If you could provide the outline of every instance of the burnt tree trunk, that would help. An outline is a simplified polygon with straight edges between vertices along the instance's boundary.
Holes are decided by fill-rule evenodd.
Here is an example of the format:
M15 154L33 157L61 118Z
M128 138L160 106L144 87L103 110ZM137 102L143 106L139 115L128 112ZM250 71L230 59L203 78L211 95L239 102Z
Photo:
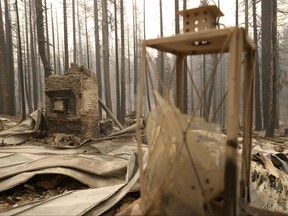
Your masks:
M22 121L26 119L26 112L25 97L25 93L24 78L24 74L22 60L22 54L21 39L20 26L19 19L18 2L17 0L15 2L16 15L17 21L17 28L18 46L18 63L20 82L20 87L22 103L21 110L22 108Z
M34 45L36 37L34 34L35 31L32 30L34 29L31 25L30 28L30 43L31 61L31 67L33 78L32 77L33 89L33 108L35 111L38 107L38 98L39 86L38 88L39 73L36 69L36 60L35 47L37 46L36 43L34 47ZM33 1L29 0L29 11L30 13L29 18L29 22L32 23L32 16L35 15L34 11L32 8L32 2Z
M28 14L27 3L25 1L25 28L26 46L26 62L26 72L27 78L25 79L26 81L26 86L27 98L29 114L33 112L32 102L32 98L31 79L30 60L29 37L29 32L28 25L29 27L28 20Z
M64 18L63 16L64 22L64 42L65 58L65 64L64 68L65 72L68 71L69 67L69 61L68 44L68 37L67 20L67 1L65 0L63 0L63 14Z
M138 50L138 38L137 31L138 27L137 14L137 4L136 0L134 0L133 3L133 51L134 69L134 108L135 110L137 106L137 102L138 80L138 72L139 74L138 67L138 57L139 59Z
M12 35L12 30L10 14L7 0L4 1L5 7L5 26L6 36L5 34L6 42L6 52L7 56L6 60L7 62L7 70L9 73L9 96L10 102L9 113L12 115L16 115L16 109L15 90L15 79L14 60L13 48Z
M261 93L260 84L260 78L259 65L258 54L258 50L256 50L255 59L256 63L255 61L255 130L258 131L262 130L262 117L261 102L261 98L260 91ZM258 27L257 23L256 4L256 0L253 0L253 36L256 47L258 47L258 42L257 27Z
M45 77L47 77L51 75L52 74L51 71L52 71L49 63L47 59L46 52L45 39L44 32L43 13L42 4L42 0L37 0L36 2L35 0L36 8L37 17L36 18L37 28L38 44L40 57L42 61L44 68L45 73Z
M161 51L159 51L160 59L159 69L160 73L160 77L164 85L165 82L164 81L164 53ZM163 37L163 17L162 4L162 0L159 0L160 19L160 37ZM159 82L158 86L158 90L161 95L164 96L164 86L161 86Z
M52 7L52 3L51 6L51 19L52 35L53 51L53 69L55 72L53 73L57 74L56 71L57 71L56 66L56 42L55 38L54 25L54 21Z
M49 32L48 18L47 11L48 11L47 4L46 0L44 1L45 5L45 17L46 33L46 38L47 54L47 60L49 65L51 65L50 56L50 47ZM50 67L51 69L51 66Z
M110 66L109 49L109 37L108 18L108 11L107 2L106 0L102 0L102 28L103 48L103 59L104 79L105 97L105 101L107 106L111 111L113 110L112 107L111 90L110 83L110 69L109 64Z
M271 69L271 63L270 59L272 58L271 53L271 29L272 23L271 19L272 15L271 0L262 0L262 4L261 2L262 8L262 105L263 115L264 125L264 129L267 129L268 125L269 108L270 92L269 94L270 88L269 89L270 84L270 76L269 76Z
M102 75L101 64L100 45L100 41L99 36L100 38L99 31L99 25L98 6L98 1L94 1L94 21L95 37L96 63L96 74L98 82L98 95L101 99L102 97ZM102 118L102 109L103 108L99 107L99 120L103 119Z
M271 44L271 51L270 49L271 56L270 63L271 71L270 69L269 90L269 99L268 116L267 127L265 137L268 137L273 138L274 136L275 123L276 115L276 111L277 85L277 53L278 55L277 48L277 2L276 0L272 0L271 3L272 14L271 15L271 32L270 30L271 38L270 42Z
M121 27L120 25L121 31L121 110L120 121L123 125L125 123L126 105L126 84L125 61L125 41L124 22L124 11L123 0L121 0L120 3L120 21Z
M174 4L175 2L175 34L179 34L180 33L180 29L179 16L177 12L179 11L179 0L175 0Z
M76 63L77 63L77 59L75 58L77 58L76 53L77 52L76 47L76 26L75 11L75 1L77 0L72 0L72 14L73 30L73 62Z
M9 110L9 85L8 80L9 78L7 68L6 51L6 47L3 22L2 16L2 12L1 3L0 1L0 93L0 113L7 114L8 114Z
M120 84L120 79L119 58L118 41L118 27L117 6L117 2L118 1L114 0L114 4L115 28L115 65L116 89L116 111L117 119L121 121L121 109ZM123 123L122 121L121 123Z

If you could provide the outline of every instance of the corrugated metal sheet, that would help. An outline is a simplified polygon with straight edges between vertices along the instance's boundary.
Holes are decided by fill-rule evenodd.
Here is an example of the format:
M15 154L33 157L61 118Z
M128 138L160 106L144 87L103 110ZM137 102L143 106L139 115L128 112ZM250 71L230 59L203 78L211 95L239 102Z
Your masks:
M25 205L16 207L0 214L5 215L81 215L92 209L94 213L104 212L119 201L122 197L126 195L129 191L136 183L139 177L139 173L135 174L137 169L136 157L137 147L134 141L115 141L95 142L84 145L74 149L52 148L48 148L36 146L29 146L7 147L1 149L0 158L0 191L4 191L27 181L35 175L48 174L60 174L72 177L85 184L93 189L69 192L45 201L32 203Z

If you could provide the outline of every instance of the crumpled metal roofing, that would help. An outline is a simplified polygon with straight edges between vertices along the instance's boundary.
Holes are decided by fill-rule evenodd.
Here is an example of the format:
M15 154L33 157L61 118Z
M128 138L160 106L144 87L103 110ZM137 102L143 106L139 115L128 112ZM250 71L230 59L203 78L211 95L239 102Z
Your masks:
M81 215L88 212L89 210L101 214L113 206L131 190L135 185L139 177L139 173L137 172L136 157L137 147L135 141L127 140L112 140L114 141L95 142L84 145L74 149L52 148L47 148L36 146L28 146L6 147L1 148L0 159L0 192L16 186L27 181L35 175L48 174L60 174L69 176L91 187L91 189L68 192L59 196L43 201L23 205L1 213L6 215ZM104 200L106 204L103 204Z

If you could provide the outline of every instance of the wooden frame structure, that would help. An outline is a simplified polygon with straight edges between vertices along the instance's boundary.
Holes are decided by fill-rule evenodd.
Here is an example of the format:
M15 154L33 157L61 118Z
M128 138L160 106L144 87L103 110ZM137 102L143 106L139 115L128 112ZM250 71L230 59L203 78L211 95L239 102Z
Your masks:
M227 134L226 151L225 172L224 215L236 215L248 208L249 198L249 187L251 155L252 119L253 93L255 54L255 45L248 37L244 28L233 27L224 29L209 29L204 31L194 32L190 32L169 37L146 40L142 42L142 51L141 70L138 94L137 121L140 126L140 115L142 112L142 99L144 84L145 72L147 67L146 62L146 48L148 47L176 55L176 105L182 111L183 97L182 83L183 77L183 73L182 68L184 56L191 55L222 53L228 53L230 56L230 62L228 68L228 84L227 107ZM243 110L244 140L241 166L238 165L238 145L237 140L238 136L240 111ZM240 102L241 94L241 75L244 76L242 103ZM140 160L140 171L144 169ZM140 140L140 134L139 132L136 139ZM240 105L244 107L241 110ZM238 173L241 173L239 178Z

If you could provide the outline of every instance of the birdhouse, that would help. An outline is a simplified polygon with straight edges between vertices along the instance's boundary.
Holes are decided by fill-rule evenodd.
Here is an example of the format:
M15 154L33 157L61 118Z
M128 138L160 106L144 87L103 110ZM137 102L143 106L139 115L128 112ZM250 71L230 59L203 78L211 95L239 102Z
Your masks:
M224 16L217 6L213 5L209 5L211 6L202 6L198 8L195 8L187 10L179 11L178 14L182 16L183 16L183 33L192 32L196 32L211 29L216 29L218 25L219 17Z

